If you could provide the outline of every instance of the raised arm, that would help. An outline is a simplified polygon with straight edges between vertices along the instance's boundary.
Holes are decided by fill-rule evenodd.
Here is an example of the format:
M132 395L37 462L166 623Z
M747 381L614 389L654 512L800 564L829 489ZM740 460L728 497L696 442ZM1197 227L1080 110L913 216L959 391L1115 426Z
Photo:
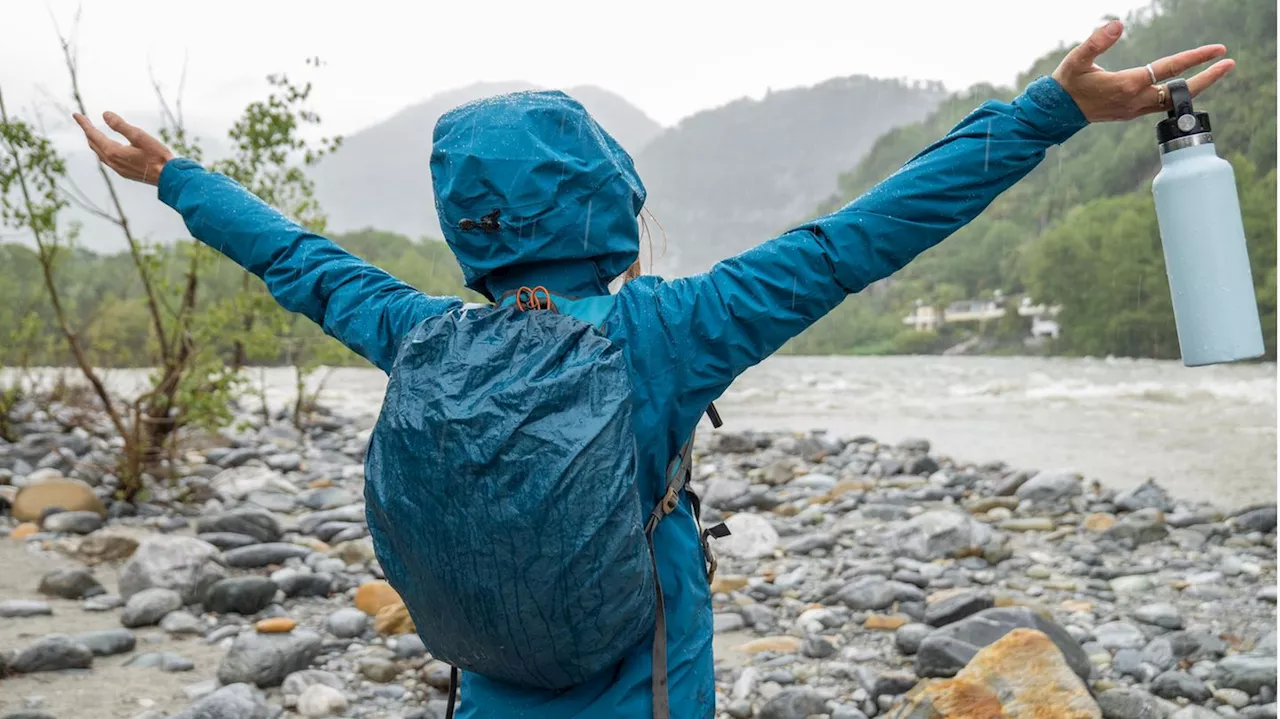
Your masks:
M1122 29L1118 21L1099 29L1088 41L1071 52L1052 76L1035 81L1011 103L987 102L942 138L909 161L897 172L846 207L727 260L702 275L651 285L654 307L668 336L669 365L691 416L722 393L739 373L765 358L838 305L847 295L889 276L978 216L998 195L1032 170L1052 145L1063 142L1091 121L1126 120L1163 109L1164 89L1154 84L1225 53L1224 46L1207 46L1160 60L1145 67L1110 74L1095 65L1094 59L1118 40ZM1230 70L1231 60L1216 63L1188 83L1198 93Z
M191 234L263 280L271 294L283 308L305 315L336 339L384 371L389 371L403 337L421 320L463 305L460 299L429 296L355 256L324 237L310 232L270 207L229 177L208 171L194 161L174 157L157 139L108 112L106 123L130 141L128 147L109 139L82 116L76 116L97 156L125 178L158 185L159 198L181 214Z

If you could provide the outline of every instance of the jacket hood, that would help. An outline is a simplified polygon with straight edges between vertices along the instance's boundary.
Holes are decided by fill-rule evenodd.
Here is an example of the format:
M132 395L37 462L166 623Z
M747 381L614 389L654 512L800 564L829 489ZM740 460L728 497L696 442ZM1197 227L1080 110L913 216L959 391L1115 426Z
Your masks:
M637 217L647 196L630 157L576 100L557 90L506 94L465 104L443 115L435 126L430 164L437 210L444 237L460 263L467 286L492 300L510 289L540 285L563 296L578 297L608 294L607 285L637 260L639 244Z

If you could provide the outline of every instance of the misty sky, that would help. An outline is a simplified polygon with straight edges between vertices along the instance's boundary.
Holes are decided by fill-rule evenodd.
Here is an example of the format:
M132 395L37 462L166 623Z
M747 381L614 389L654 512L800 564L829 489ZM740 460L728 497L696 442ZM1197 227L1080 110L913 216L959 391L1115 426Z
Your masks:
M185 104L188 124L201 131L221 133L247 102L263 96L268 71L304 71L303 59L318 54L327 65L315 74L314 106L324 118L323 132L349 134L432 94L479 81L522 80L554 88L593 83L622 95L664 125L736 98L852 74L939 80L953 91L981 81L1009 84L1033 59L1062 42L1081 39L1109 12L1120 16L1147 3L1136 0L994 0L790 1L778 4L688 0L650 0L629 4L583 0L548 2L485 0L442 2L239 0L199 3L150 0L3 0L0 15L0 83L11 109L43 111L47 129L63 140L71 128L62 122L50 98L65 99L67 84L50 14L68 31L78 5L83 8L79 32L82 86L93 115L110 108L129 117L153 116L156 106L147 64L170 91L176 88L184 56L188 58Z

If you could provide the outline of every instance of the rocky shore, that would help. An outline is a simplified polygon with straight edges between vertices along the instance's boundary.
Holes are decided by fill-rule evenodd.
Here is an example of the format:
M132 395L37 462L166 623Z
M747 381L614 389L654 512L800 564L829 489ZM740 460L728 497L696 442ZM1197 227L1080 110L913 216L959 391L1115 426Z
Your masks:
M1067 471L972 465L931 454L927 440L885 446L868 437L798 436L717 430L699 435L695 485L703 496L704 524L725 520L734 534L713 542L721 563L713 584L718 716L738 719L1007 717L1136 719L1276 716L1276 506L1220 507L1179 501L1153 482L1121 494ZM114 500L113 443L93 418L57 405L18 412L19 442L0 445L0 624L0 718L255 719L270 717L443 717L449 668L427 655L402 602L382 580L364 522L362 461L372 418L321 414L306 432L246 415L236 431L187 439L168 476L156 476L146 497L131 504Z

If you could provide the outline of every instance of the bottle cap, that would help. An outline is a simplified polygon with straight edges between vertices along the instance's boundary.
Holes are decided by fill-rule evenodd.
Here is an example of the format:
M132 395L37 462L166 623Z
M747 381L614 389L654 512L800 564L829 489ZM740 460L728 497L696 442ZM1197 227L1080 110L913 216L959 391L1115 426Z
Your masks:
M1165 86L1170 96L1171 105L1166 118L1161 120L1156 126L1158 143L1163 145L1175 139L1210 132L1211 127L1208 113L1195 111L1189 89L1185 80L1177 79L1168 82Z

